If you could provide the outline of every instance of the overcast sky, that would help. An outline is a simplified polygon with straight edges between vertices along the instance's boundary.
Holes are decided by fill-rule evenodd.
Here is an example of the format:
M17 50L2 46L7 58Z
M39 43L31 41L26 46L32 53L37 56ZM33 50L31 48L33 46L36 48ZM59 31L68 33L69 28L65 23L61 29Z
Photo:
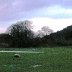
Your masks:
M39 29L43 26L48 26L55 31L61 30L62 29L67 26L72 25L72 0L0 0L0 33L5 32L5 31L7 28L9 26L13 23L18 21L19 20L24 20L28 19L32 21L33 21L33 24L35 27L34 31L35 30Z

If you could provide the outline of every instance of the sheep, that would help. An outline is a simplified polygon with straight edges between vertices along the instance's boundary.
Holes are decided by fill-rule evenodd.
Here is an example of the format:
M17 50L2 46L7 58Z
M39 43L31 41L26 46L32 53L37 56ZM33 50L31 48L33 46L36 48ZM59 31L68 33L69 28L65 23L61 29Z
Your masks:
M19 58L20 56L20 54L14 54L15 59L16 58Z

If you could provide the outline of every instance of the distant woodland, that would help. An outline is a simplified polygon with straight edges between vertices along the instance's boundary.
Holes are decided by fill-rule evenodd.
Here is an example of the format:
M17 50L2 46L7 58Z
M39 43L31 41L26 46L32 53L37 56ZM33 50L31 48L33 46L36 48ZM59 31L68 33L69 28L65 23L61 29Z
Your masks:
M33 23L27 20L24 21L21 21L11 25L11 26L8 27L5 33L0 34L0 48L19 48L34 47L43 47L47 46L45 47L50 46L71 46L72 44L72 25L67 27L60 31L54 32L53 31L53 30L46 26L42 27L41 30L40 30L36 32L33 31L33 28L31 24Z

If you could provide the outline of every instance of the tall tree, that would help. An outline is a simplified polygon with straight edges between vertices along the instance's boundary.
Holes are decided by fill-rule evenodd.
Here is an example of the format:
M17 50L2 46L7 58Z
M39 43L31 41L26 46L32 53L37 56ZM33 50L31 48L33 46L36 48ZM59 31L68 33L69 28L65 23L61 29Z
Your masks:
M16 24L11 25L7 30L7 33L12 36L13 40L12 38L13 43L12 41L12 46L17 47L24 47L28 46L30 41L33 37L33 33L31 24L33 23L27 20L24 21L21 21L16 23Z

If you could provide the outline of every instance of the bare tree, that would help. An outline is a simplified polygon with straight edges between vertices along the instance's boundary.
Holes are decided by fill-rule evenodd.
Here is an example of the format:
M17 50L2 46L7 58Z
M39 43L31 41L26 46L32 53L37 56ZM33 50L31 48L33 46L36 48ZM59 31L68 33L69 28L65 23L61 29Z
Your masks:
M51 29L47 26L43 26L40 31L39 29L36 34L36 36L41 37L42 37L46 35L51 35L49 34L53 33L53 30Z
M13 41L12 39L13 42L12 45L14 42L16 47L21 47L22 46L23 48L23 45L26 46L30 40L31 38L32 40L33 36L32 25L31 24L33 23L27 20L24 21L21 21L16 23L16 24L11 25L7 30L6 32L13 37Z
M53 30L48 27L49 26L45 26L40 29L43 31L44 35L49 35L54 32L53 31Z

